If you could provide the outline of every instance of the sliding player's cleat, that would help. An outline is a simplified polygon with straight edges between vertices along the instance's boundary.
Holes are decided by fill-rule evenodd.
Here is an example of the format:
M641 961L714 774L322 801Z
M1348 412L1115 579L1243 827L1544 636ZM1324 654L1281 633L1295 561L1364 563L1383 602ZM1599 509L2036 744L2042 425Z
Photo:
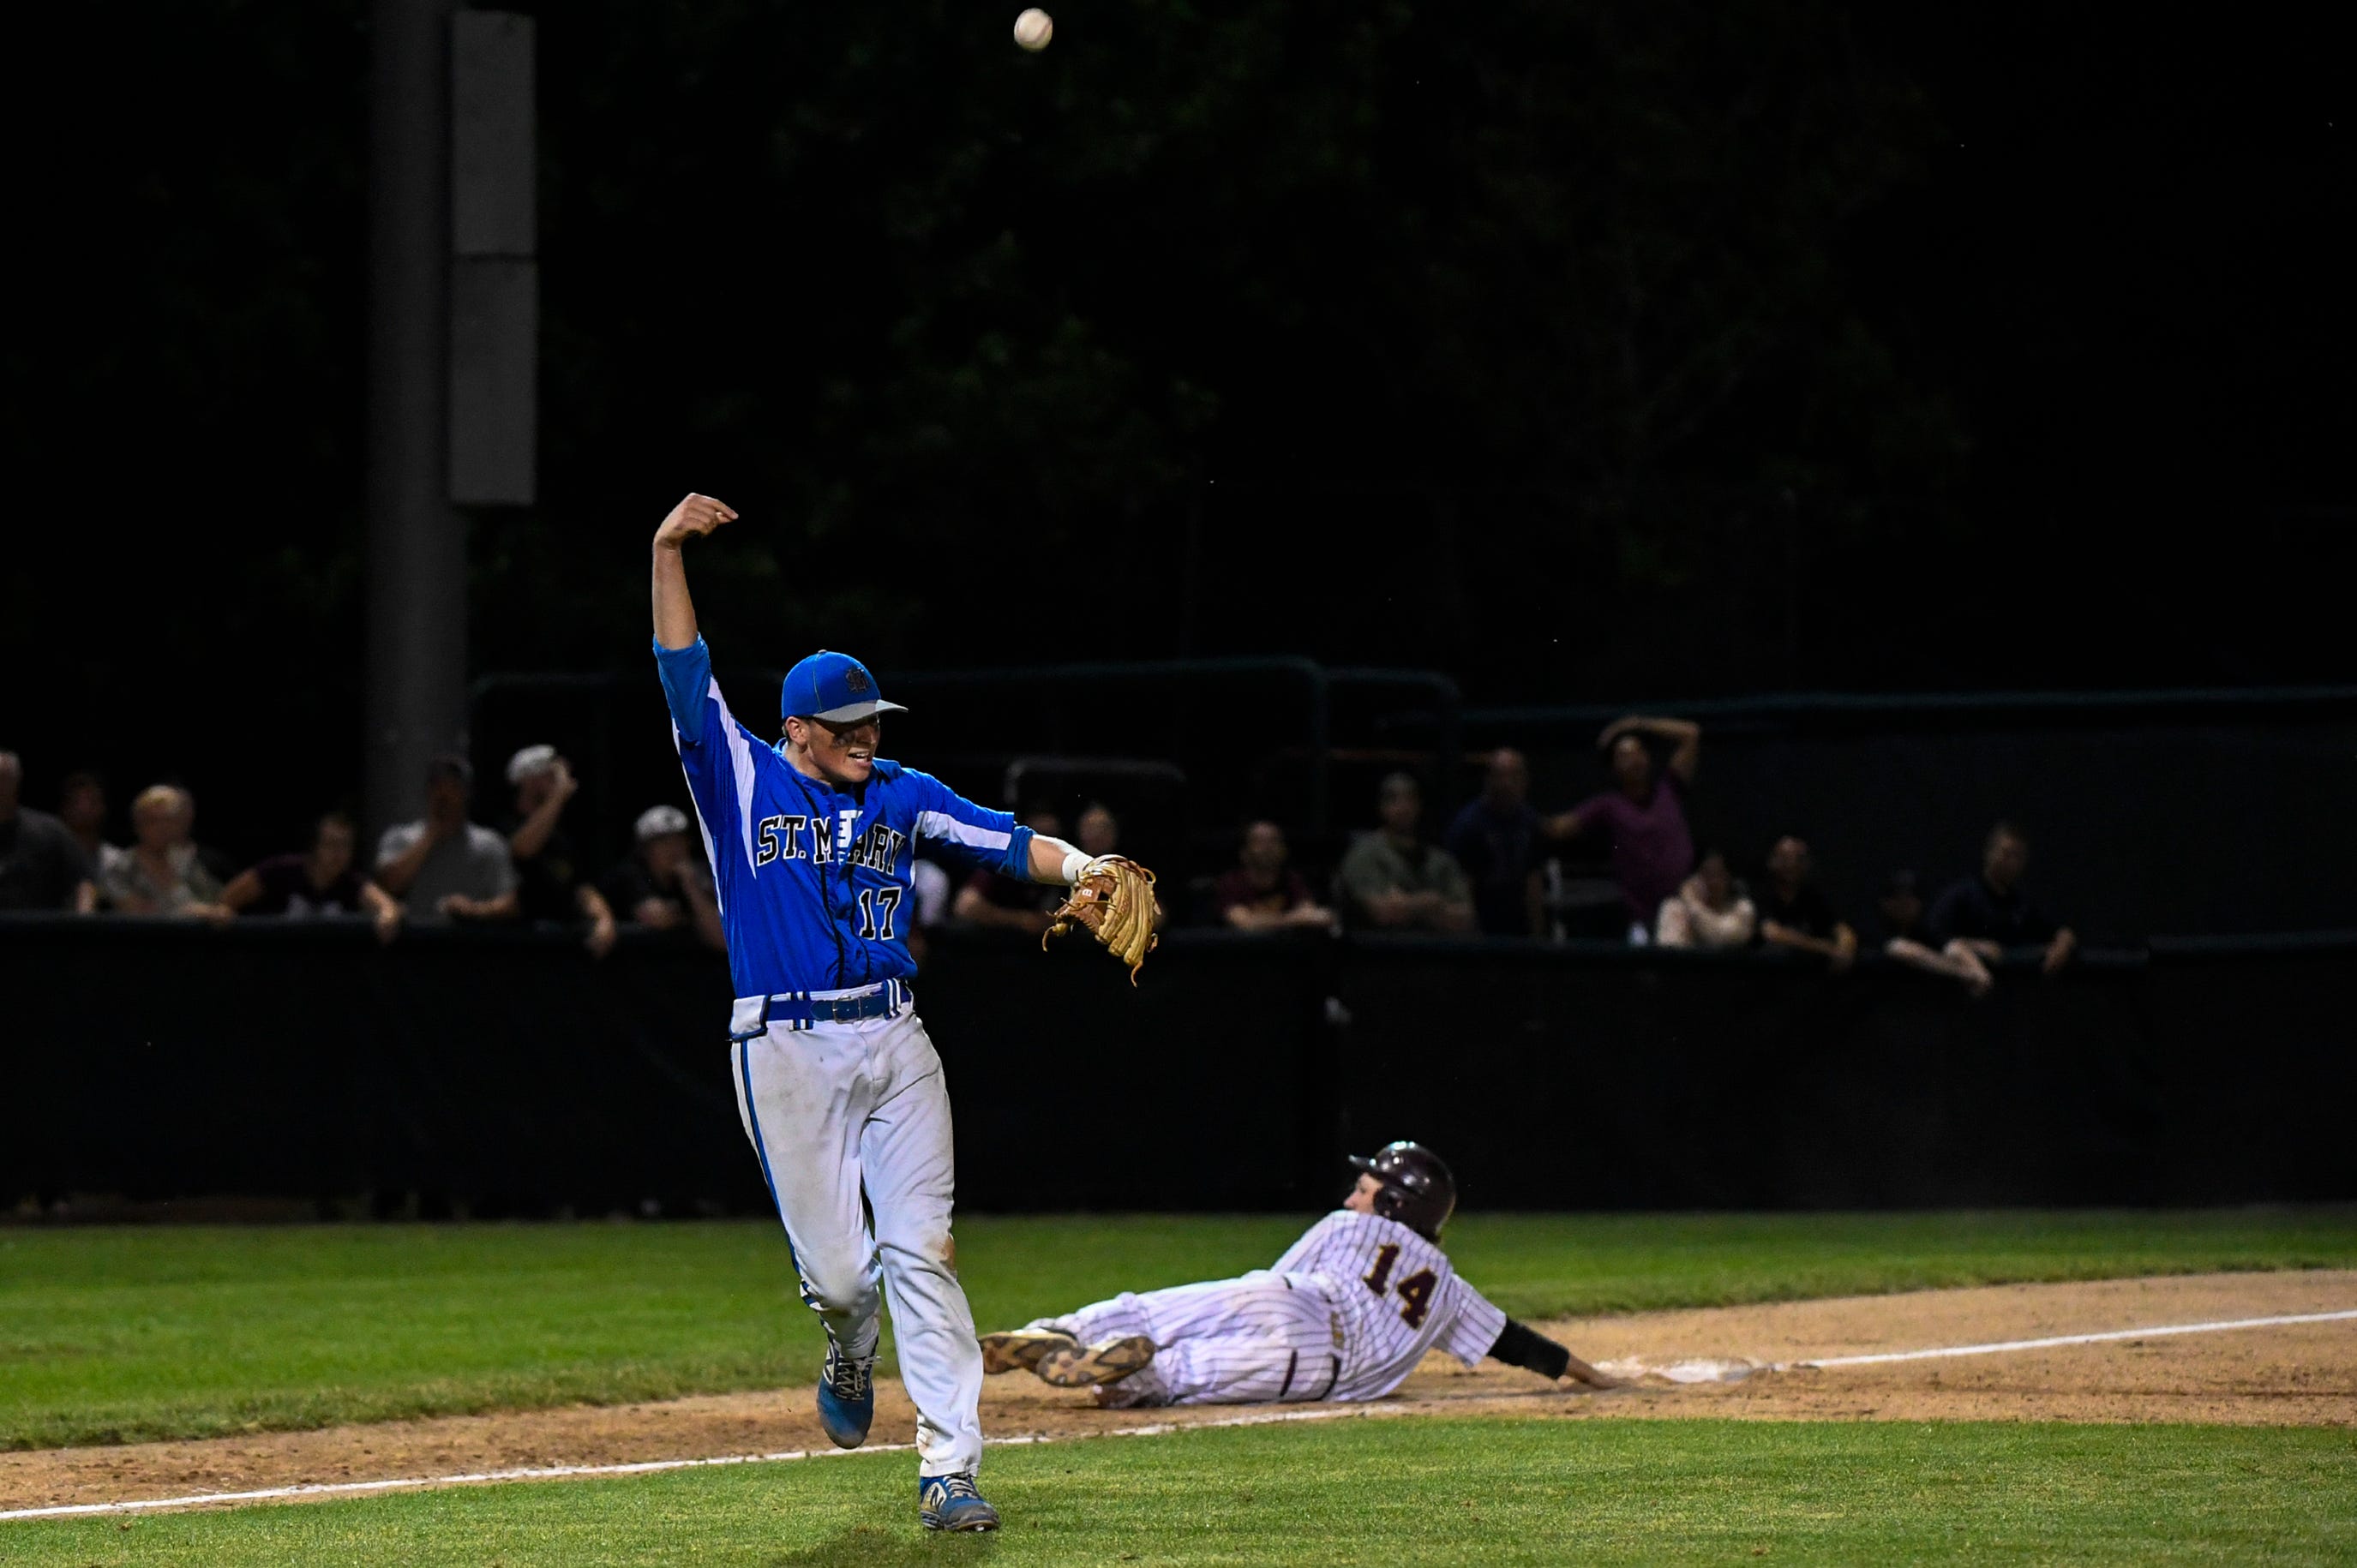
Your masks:
M1014 1370L1035 1370L1043 1358L1058 1350L1078 1352L1079 1345L1072 1336L1055 1330L1028 1328L990 1334L981 1337L985 1373L994 1375Z
M1071 1388L1092 1387L1114 1382L1150 1364L1157 1348L1148 1337L1135 1335L1104 1340L1084 1348L1051 1351L1041 1359L1035 1369L1039 1376L1054 1386Z

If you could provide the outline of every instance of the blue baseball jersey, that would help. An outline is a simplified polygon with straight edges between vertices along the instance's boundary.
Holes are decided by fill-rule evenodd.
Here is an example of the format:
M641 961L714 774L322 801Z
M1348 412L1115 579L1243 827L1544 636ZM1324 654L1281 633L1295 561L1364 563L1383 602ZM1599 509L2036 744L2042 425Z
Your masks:
M734 720L711 673L708 650L701 637L687 650L654 649L673 728L715 879L736 993L739 998L843 990L915 974L905 937L918 912L911 882L916 843L928 840L954 863L1028 880L1031 832L1008 814L974 805L930 775L879 757L866 783L850 793L797 771L782 750Z

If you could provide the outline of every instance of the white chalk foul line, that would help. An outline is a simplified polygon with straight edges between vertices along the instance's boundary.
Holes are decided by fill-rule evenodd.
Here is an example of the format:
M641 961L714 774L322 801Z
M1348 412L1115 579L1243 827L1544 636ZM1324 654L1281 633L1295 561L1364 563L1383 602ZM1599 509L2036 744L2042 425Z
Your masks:
M1819 1369L1991 1354L2105 1342L2302 1324L2357 1319L2357 1309L2164 1326L1933 1348L1826 1358L1774 1364L1772 1369Z
M113 1502L52 1506L0 1511L0 1521L123 1513L469 1485L641 1475L697 1468L780 1463L864 1454L910 1452L914 1444L872 1444L855 1450L825 1449L611 1464L525 1467L427 1477L316 1484ZM1308 1409L1261 1412L1208 1422L1168 1422L1068 1437L1030 1434L987 1440L987 1447L1035 1445L1089 1438L1156 1436L1181 1431L1324 1420L1371 1412L1358 1406L1325 1406Z

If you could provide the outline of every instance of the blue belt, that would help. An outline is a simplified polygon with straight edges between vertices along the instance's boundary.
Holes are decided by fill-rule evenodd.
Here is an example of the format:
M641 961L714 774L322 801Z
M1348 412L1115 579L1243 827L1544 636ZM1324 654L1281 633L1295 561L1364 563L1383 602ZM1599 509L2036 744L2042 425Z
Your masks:
M739 1039L759 1036L773 1025L782 1025L791 1031L806 1030L818 1022L846 1023L879 1017L895 1017L913 1004L912 991L905 981L888 980L861 995L837 998L817 998L802 992L777 993L759 998L740 998L732 1019L731 1038Z
M808 998L802 1004L815 1022L849 1022L882 1016L897 1015L908 1001L908 988L899 982L886 982L877 991L866 995L849 998L827 999Z

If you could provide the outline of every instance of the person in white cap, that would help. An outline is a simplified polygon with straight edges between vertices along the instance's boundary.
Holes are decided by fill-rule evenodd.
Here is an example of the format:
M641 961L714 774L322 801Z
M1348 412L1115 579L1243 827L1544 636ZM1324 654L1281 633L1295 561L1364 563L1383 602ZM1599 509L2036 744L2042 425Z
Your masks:
M686 813L672 804L660 804L644 811L634 822L634 853L612 867L601 881L601 890L619 917L656 930L691 929L705 945L725 952L726 940L710 871L697 853L691 838L691 824Z
M583 929L584 943L593 957L603 958L611 949L617 935L613 912L602 894L586 876L577 850L561 824L562 814L580 788L566 761L553 746L543 744L519 748L507 764L506 778L514 791L512 813L505 826L510 853L516 871L522 918L529 921L570 925L577 918Z

